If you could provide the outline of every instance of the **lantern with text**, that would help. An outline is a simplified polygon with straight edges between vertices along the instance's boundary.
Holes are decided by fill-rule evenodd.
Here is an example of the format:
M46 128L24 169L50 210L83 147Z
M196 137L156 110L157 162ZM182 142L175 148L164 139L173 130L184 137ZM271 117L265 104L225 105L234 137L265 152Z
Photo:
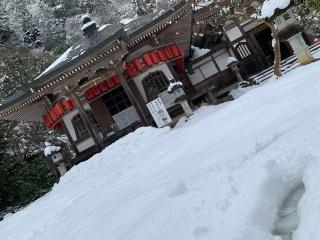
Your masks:
M65 99L62 103L64 107L65 111L69 112L73 110L74 106L74 102L70 99L66 100Z
M143 70L143 66L141 62L141 60L142 59L138 58L133 60L133 64L135 68L138 72L142 72Z

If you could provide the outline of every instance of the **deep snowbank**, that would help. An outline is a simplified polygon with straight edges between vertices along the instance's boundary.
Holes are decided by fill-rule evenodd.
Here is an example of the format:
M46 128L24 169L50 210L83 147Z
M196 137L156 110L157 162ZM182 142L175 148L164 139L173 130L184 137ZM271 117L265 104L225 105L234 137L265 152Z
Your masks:
M184 123L180 122L173 130L168 129L142 128L117 142L92 158L71 170L51 192L28 207L0 222L0 235L2 240L36 240L70 239L84 240L91 239L126 240L186 240L190 239L251 240L265 240L274 239L271 234L278 209L282 201L290 191L303 181L306 191L298 207L298 212L301 217L300 225L294 236L294 240L314 240L320 236L320 159L320 62L297 68L280 79L254 89L232 102L217 106L200 108L189 122Z

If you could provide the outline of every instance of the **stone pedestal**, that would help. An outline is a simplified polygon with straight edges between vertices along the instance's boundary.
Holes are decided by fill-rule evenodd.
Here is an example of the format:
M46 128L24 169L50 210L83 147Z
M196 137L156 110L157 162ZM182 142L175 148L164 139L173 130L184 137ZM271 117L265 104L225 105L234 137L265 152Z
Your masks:
M314 61L314 59L310 51L301 34L302 33L299 33L288 39L288 41L294 51L294 53L297 57L300 63L304 65L304 64L308 64Z
M239 83L244 81L243 80L243 79L240 73L240 69L239 68L235 70L233 70L236 76Z
M180 103L187 117L191 117L189 116L193 115L193 113L191 107L189 105L187 100L184 100Z
M60 176L64 176L67 171L66 166L64 162L61 163L60 162L57 168L60 174Z

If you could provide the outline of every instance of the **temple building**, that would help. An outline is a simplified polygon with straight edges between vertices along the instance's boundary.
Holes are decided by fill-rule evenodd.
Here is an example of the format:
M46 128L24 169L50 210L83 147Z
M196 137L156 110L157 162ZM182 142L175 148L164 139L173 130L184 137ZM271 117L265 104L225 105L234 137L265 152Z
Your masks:
M194 11L190 2L182 0L168 7L167 11L152 14L135 19L124 24L105 25L100 26L88 16L84 16L82 30L84 36L81 42L71 47L46 70L25 88L19 89L0 105L0 119L14 121L43 121L50 129L63 129L68 136L77 157L75 162L83 160L107 146L121 137L141 126L162 126L183 112L181 105L177 103L175 95L168 92L169 83L181 83L187 100L191 106L201 101L207 96L208 92L217 99L227 96L230 91L238 86L237 77L228 65L228 58L233 57L240 61L241 71L244 75L256 72L268 66L267 51L262 57L263 47L257 48L265 30L258 24L246 23L215 31L207 32L204 39L195 31L199 26L195 23L206 20L204 11ZM195 38L199 38L206 50L192 44ZM263 30L256 34L251 31L258 28ZM157 116L163 124L158 125ZM249 37L256 36L256 41Z

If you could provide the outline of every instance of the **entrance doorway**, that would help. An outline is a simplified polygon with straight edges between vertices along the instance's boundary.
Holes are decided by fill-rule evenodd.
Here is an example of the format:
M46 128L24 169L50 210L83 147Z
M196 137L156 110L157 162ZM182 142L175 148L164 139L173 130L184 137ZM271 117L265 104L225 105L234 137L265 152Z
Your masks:
M254 35L266 59L269 65L273 65L274 61L274 53L272 45L272 40L271 31L269 28L265 28L265 29L261 31ZM281 42L280 44L281 54L281 58L282 60L287 58L293 55L293 53L291 49L286 42Z

